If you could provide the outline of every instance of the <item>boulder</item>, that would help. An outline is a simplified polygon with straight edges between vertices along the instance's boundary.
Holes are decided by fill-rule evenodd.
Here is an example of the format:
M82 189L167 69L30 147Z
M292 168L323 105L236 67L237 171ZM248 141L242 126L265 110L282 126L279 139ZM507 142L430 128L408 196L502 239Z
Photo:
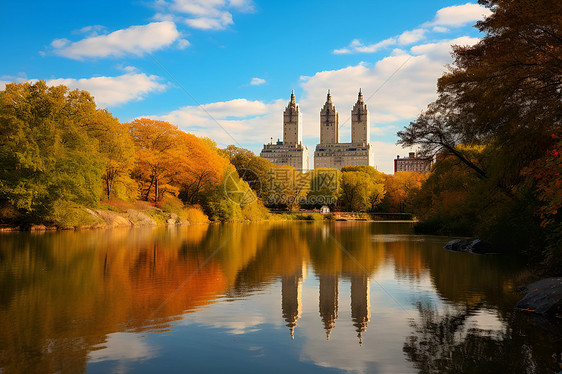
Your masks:
M452 240L445 244L444 249L457 252L469 252L469 247L472 241L468 239L458 239L456 240Z
M95 211L98 215L105 223L107 227L127 227L131 226L131 222L120 214L119 213L106 210L97 209Z
M523 311L536 313L542 315L549 316L562 317L562 277L554 277L540 280L519 289L527 294L516 304L516 308Z
M468 248L470 253L481 254L490 253L489 248L483 241L479 239L474 239L476 240L471 241Z
M484 242L479 239L456 239L458 240L453 240L445 244L444 248L451 251L460 252L466 252L470 253L479 254L489 253L488 247Z
M167 220L167 224L169 225L173 225L180 224L181 222L181 220L177 214L173 213L169 213L168 215L169 217Z
M134 226L156 226L157 224L153 219L144 213L141 212L133 209L130 209L127 211L129 220Z

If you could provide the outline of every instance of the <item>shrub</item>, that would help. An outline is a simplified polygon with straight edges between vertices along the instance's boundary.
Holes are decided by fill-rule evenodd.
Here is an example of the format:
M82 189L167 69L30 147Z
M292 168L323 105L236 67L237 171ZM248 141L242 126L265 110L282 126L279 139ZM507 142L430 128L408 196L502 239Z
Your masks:
M209 221L209 217L203 212L202 208L198 205L194 205L188 207L184 209L185 218L188 222L193 223L208 223Z
M66 229L75 228L81 226L88 226L103 225L103 221L87 212L83 206L73 202L61 200L58 200L53 203L49 214L46 218L47 222L54 225L59 228Z

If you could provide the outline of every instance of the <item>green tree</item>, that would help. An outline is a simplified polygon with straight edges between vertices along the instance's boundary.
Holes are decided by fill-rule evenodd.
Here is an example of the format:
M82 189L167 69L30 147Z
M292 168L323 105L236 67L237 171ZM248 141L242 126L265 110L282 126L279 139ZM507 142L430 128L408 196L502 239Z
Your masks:
M316 168L310 172L310 186L307 198L311 205L317 208L321 207L323 205L329 205L334 206L338 201L341 195L341 173L338 169L322 168Z
M108 200L113 196L122 199L132 199L136 198L136 194L132 186L133 184L130 174L134 166L135 158L134 144L128 126L122 124L106 110L97 110L93 115L88 118L84 119L84 126L90 135L97 140L99 150L103 154L105 163L105 171L102 176L104 195Z
M0 92L0 199L5 200L25 214L44 216L51 210L57 201L67 201L92 206L98 202L102 194L101 177L104 172L104 156L100 151L98 141L89 133L85 123L98 114L93 98L87 92L76 90L70 92L66 86L48 87L43 80L36 83L7 84L5 90Z
M351 166L342 168L341 189L341 202L346 209L359 212L364 212L373 210L382 200L385 194L384 185L384 176L373 168L366 166Z
M253 152L233 145L229 145L223 151L227 156L229 160L236 168L241 178L248 183L248 184L263 201L268 201L268 200L272 193L271 189L272 185L271 180L275 173L276 165L261 157L255 156Z

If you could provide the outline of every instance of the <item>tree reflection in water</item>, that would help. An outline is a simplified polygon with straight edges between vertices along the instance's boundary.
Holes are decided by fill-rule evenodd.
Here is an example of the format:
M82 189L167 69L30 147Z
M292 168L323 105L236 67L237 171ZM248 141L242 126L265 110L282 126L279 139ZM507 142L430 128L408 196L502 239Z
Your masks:
M445 306L445 313L440 313L432 306L418 303L420 321L411 323L414 331L406 340L403 350L407 357L421 373L555 373L562 369L561 351L562 345L558 344L559 349L554 354L552 348L560 338L542 328L535 323L528 323L534 317L513 312L506 316L509 322L500 320L495 316L497 323L489 330L490 324L481 327L478 320L486 310L482 305L473 306L456 304ZM489 319L490 315L483 315Z

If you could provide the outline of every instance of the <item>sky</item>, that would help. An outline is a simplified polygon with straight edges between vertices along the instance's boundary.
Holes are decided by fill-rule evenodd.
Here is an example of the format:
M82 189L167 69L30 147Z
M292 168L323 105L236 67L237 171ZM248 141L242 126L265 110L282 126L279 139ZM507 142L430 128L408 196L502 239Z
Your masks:
M319 140L319 113L329 88L339 114L341 143L351 141L350 112L361 87L370 113L371 141L375 147L375 163L378 171L393 173L393 160L397 155L406 156L409 150L396 145L396 133L417 117L436 97L436 82L452 62L451 45L473 45L483 36L472 26L490 12L474 2L440 0L383 2L372 0L339 1L331 0L283 1L261 0L200 0L60 1L0 1L0 41L5 52L0 62L0 90L9 82L44 80L51 85L61 84L91 92L99 107L106 108L123 123L141 117L165 120L190 133L214 139L220 147L232 144L249 149L258 155L265 142L282 137L282 114L293 88L303 116L303 143L308 146L311 157Z

